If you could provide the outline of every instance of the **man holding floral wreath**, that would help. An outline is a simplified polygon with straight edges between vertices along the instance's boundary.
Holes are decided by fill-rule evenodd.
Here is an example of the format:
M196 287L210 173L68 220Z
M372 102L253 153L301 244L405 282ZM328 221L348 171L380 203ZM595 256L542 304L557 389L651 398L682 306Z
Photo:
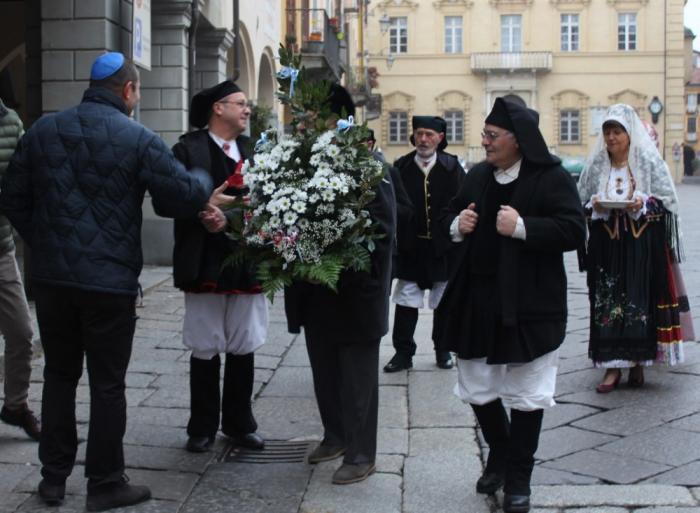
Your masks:
M267 302L251 269L245 266L222 266L234 244L223 232L231 216L241 215L237 209L226 210L226 216L219 207L245 194L241 172L245 158L245 131L250 115L250 109L245 95L234 82L227 80L194 95L190 110L190 121L198 130L183 135L173 149L175 156L187 166L195 164L209 172L215 184L221 184L204 212L190 218L175 220L175 240L173 267L175 286L185 292L185 314L183 324L183 342L192 352L190 359L191 410L187 430L189 437L185 448L192 453L209 451L219 427L220 414L222 432L239 445L254 449L262 449L265 441L256 433L257 425L251 408L254 374L254 351L264 343L267 331L268 315ZM220 393L220 373L221 363L219 353L225 353L223 394Z
M366 206L370 219L375 223L383 236L375 241L369 272L345 269L341 272L336 292L326 286L305 281L297 281L285 290L285 308L290 333L299 333L303 325L313 377L315 394L325 434L320 444L307 458L310 464L336 459L344 455L343 463L332 476L333 484L348 484L365 480L375 469L378 416L378 378L379 346L381 338L388 330L388 319L392 248L394 244L396 209L390 174L386 174L374 190L375 196ZM337 116L353 116L355 108L349 93L339 85L333 84L327 101L329 109ZM332 115L328 123L338 118Z
M436 218L459 188L465 174L457 158L443 151L447 147L445 119L435 116L414 116L412 120L413 132L410 139L416 150L398 159L394 164L413 206L411 216L399 216L397 231L398 257L395 275L398 279L394 290L393 301L396 305L392 338L396 353L384 367L385 372L395 372L412 368L412 358L416 351L414 335L419 313L418 309L423 307L425 291L429 291L428 305L432 310L437 307L447 282L449 241L444 239L436 225ZM448 369L453 368L450 352L440 350L435 346L436 363L439 368ZM438 327L433 326L434 334Z

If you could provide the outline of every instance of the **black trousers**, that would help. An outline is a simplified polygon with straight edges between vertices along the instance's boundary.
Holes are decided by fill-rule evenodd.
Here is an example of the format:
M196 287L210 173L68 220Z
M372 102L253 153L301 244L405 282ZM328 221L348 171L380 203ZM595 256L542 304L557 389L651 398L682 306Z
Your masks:
M395 309L394 323L392 334L392 341L395 352L411 357L415 355L417 347L414 337L419 315L419 309L396 304ZM434 350L438 352L437 341L437 335L440 331L440 320L433 311L433 327L432 334Z
M223 396L220 392L220 375L221 361L218 354L209 360L190 357L190 375L191 413L187 429L188 436L199 436L214 437L218 431L221 412L221 428L223 433L229 436L251 433L257 431L257 424L254 418L251 405L254 377L254 352L244 355L226 354L224 373Z
M333 339L333 335L306 325L305 330L306 343L312 370L315 393L324 430L323 444L346 447L344 462L352 464L374 462L376 458L378 413L378 365L380 340L362 341L352 344L338 344Z
M85 469L85 475L93 485L119 480L124 472L123 439L126 426L125 376L130 358L136 321L134 296L87 291L66 287L35 285L34 290L38 323L45 360L42 405L42 428L38 454L42 464L42 476L51 482L63 482L71 474L77 452L77 439L75 409L76 388L83 371L83 359L86 359L90 391L90 414Z

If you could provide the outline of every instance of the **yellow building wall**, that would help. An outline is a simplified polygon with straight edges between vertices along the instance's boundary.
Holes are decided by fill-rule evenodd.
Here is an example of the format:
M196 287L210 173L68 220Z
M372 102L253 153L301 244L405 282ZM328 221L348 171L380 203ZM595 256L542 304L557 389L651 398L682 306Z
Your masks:
M631 103L645 120L652 121L647 106L656 95L665 107L655 126L672 170L671 146L683 138L684 35L683 28L683 0L383 0L371 3L365 35L365 46L370 52L369 65L377 66L381 74L377 92L383 95L383 111L380 119L370 122L389 161L413 149L409 144L388 144L388 111L406 110L409 122L412 115L443 114L445 108L461 108L464 114L464 143L449 146L448 151L464 159L478 150L483 121L495 97L508 92L499 86L497 95L492 89L494 83L499 82L515 92L528 91L522 98L540 113L540 128L554 152L564 156L586 157L597 137L589 125L592 107L603 108L617 102ZM500 15L519 13L522 17L522 52L551 52L551 68L535 72L474 72L471 63L472 54L501 51ZM395 55L392 69L387 68L386 57L389 52L389 33L381 34L379 20L385 14L390 17L407 16L408 52ZM580 144L559 144L559 110L566 107L581 109ZM617 13L637 13L637 48L632 51L617 51ZM560 51L560 16L564 13L577 13L579 17L579 50L572 52ZM444 16L462 16L462 54L444 54Z

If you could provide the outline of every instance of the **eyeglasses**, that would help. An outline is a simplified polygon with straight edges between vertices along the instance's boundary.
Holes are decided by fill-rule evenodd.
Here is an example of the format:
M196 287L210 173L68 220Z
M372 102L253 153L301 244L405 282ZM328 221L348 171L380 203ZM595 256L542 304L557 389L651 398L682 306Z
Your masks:
M228 104L232 104L236 105L240 108L242 108L251 107L251 103L242 100L234 101L227 101L223 100L225 101L219 101L216 103Z
M503 131L505 132L499 133L494 131L482 130L481 135L482 139L486 139L490 141L493 141L502 136L512 135L512 133L508 131Z

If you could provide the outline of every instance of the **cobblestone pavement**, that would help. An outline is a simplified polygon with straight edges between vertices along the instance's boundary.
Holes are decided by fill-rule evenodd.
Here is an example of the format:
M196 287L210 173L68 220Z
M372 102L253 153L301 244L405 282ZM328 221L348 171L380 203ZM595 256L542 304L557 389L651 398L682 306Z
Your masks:
M339 461L309 467L302 457L322 435L303 338L287 334L281 298L273 302L268 342L256 353L255 414L269 448L259 454L231 451L223 435L210 454L190 454L183 450L188 412L188 352L181 347L182 295L172 287L168 268L146 268L141 278L146 291L127 380L128 426L125 441L127 471L133 482L150 485L155 499L130 510L142 512L370 513L485 512L497 511L501 496L487 498L474 493L474 483L482 471L482 445L470 410L452 395L456 371L438 370L434 364L430 338L431 312L422 311L417 334L419 349L412 371L393 374L380 373L380 422L377 473L365 482L347 486L332 486L330 478ZM700 348L694 343L686 344L686 363L674 369L651 368L644 389L621 388L604 396L593 391L603 372L592 369L587 356L588 308L584 277L576 268L575 255L568 254L570 315L567 338L562 347L557 396L558 406L546 412L533 483L533 512L650 513L700 512ZM34 493L40 478L36 444L25 439L20 431L0 423L0 513L19 511L84 511L85 484L83 469L85 443L81 443L76 468L68 483L68 495L61 509L45 507ZM700 185L680 185L686 258L683 269L694 313L700 318ZM85 438L89 396L84 376L77 394L80 435ZM34 410L40 410L42 357L35 359L30 395ZM388 336L381 345L381 366L394 354Z

